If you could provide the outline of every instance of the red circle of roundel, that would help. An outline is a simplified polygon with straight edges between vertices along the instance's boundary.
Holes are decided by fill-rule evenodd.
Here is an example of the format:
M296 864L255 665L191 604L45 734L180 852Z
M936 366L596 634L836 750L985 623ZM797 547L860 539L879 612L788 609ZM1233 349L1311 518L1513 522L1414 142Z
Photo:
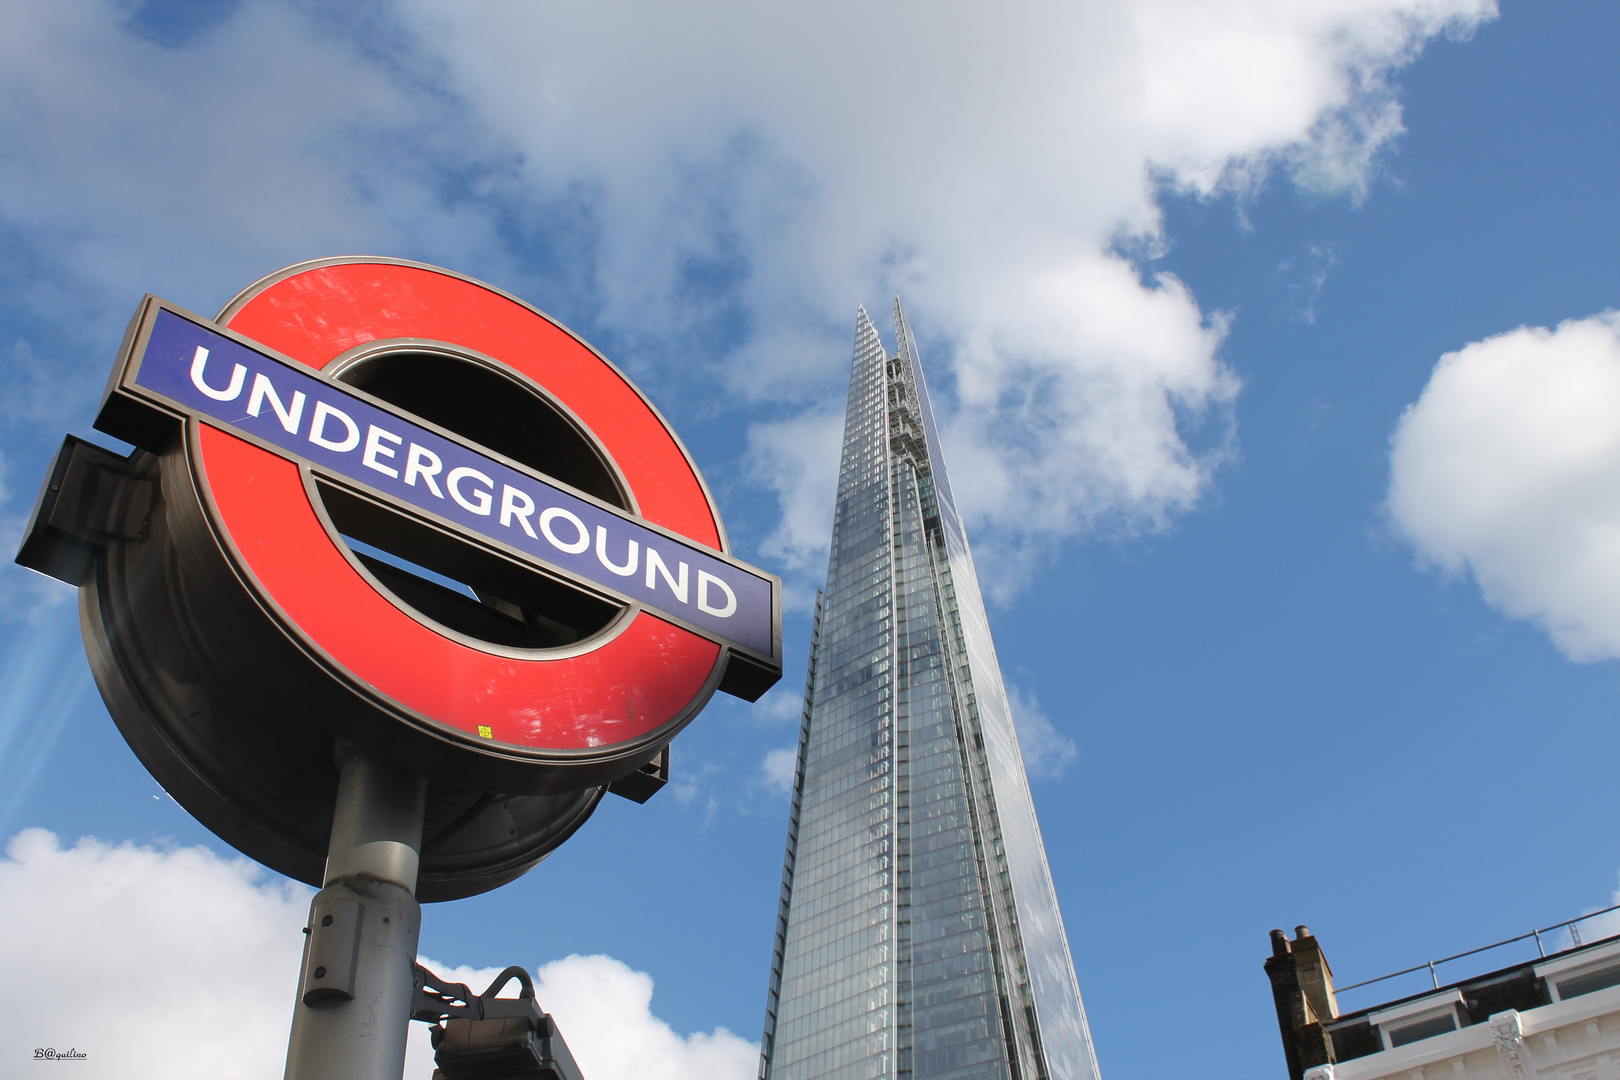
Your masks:
M263 589L308 638L356 678L412 711L474 737L539 750L576 751L610 747L638 739L687 711L709 685L721 658L719 645L642 610L625 629L583 654L519 658L485 651L435 632L384 598L350 562L316 515L296 464L205 423L197 438L202 468L222 525ZM644 518L712 548L725 550L717 517L695 469L664 421L619 372L584 344L531 308L476 282L419 265L347 260L293 272L254 293L221 320L232 329L316 370L354 346L381 339L418 338L457 344L498 359L535 381L568 407L590 428L618 465Z

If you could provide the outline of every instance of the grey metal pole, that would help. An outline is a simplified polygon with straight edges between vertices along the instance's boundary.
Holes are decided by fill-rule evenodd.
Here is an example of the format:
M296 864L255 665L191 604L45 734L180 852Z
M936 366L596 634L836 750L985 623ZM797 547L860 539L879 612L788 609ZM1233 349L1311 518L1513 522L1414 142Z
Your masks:
M323 887L313 899L289 1043L284 1080L400 1080L403 1073L421 910L415 896L425 808L426 782L349 745L340 744L341 773Z

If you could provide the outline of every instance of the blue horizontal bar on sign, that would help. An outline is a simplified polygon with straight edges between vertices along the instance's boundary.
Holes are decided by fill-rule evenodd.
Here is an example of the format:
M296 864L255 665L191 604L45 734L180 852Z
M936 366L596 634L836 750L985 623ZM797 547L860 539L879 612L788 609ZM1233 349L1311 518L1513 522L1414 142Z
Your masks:
M520 551L542 565L563 570L766 657L773 655L772 582L708 551L648 528L634 517L600 506L368 401L304 369L272 357L166 309L160 309L138 364L134 383L220 425L281 449L285 454L420 509L467 532Z

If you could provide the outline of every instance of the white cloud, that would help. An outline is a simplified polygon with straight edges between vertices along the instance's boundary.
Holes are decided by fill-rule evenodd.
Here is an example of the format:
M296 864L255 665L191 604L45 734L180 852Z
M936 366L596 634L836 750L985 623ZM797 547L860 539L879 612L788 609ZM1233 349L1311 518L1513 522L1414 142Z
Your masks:
M490 215L444 195L446 162L489 172L489 161L468 150L479 137L456 107L386 55L386 40L373 34L362 46L312 7L245 2L210 32L180 47L165 47L124 28L130 5L117 0L65 0L45 5L0 4L0 227L0 276L10 313L31 316L58 332L49 352L26 340L16 341L0 361L0 418L13 460L40 451L34 441L88 423L122 329L145 290L206 312L257 277L296 260L355 251L397 254L425 251L462 267L476 257L494 277L501 257ZM61 592L11 567L0 573L0 604L8 616L34 613ZM0 507L0 541L11 551L38 477L20 476Z
M301 886L264 881L260 869L245 860L226 861L201 848L160 851L85 839L64 850L51 833L32 828L14 836L0 865L0 905L12 929L0 937L0 966L7 974L0 992L0 1038L7 1060L20 1060L37 1047L76 1048L89 1056L75 1068L86 1077L235 1079L280 1075L310 891Z
M1007 692L1026 772L1033 778L1060 779L1070 765L1079 758L1079 749L1074 741L1057 730L1045 714L1035 693L1022 693L1016 686L1008 685Z
M761 699L750 706L749 717L768 723L777 723L789 720L802 721L803 705L803 687L784 681L779 683Z
M1121 534L1165 528L1177 513L1193 508L1206 489L1214 469L1232 453L1233 435L1228 409L1238 391L1237 381L1215 356L1226 325L1220 317L1206 324L1186 288L1167 275L1144 289L1123 259L1098 255L1055 270L1023 297L1003 297L1003 309L1023 314L1003 327L963 343L956 372L962 410L946 422L949 465L954 489L974 520L991 528L980 548L983 577L993 594L1027 573L1045 539L1098 531ZM1214 428L1210 445L1201 452L1188 447L1187 430L1202 419Z
M1106 5L547 5L408 3L404 10L447 59L452 82L485 121L524 151L524 175L541 190L588 182L601 200L601 298L613 322L652 337L699 322L704 301L683 285L683 266L727 266L735 276L720 303L740 306L756 329L722 368L741 393L815 402L804 424L762 422L752 443L786 511L772 551L797 567L825 542L832 476L802 463L832 428L825 402L840 395L854 305L900 290L933 352L937 386L955 372L961 410L946 404L953 469L976 525L1016 547L1091 531L1156 530L1196 503L1228 448L1236 381L1217 356L1224 328L1173 278L1142 279L1112 250L1162 245L1152 175L1190 192L1253 191L1276 166L1313 191L1362 195L1402 121L1391 77L1436 33L1464 33L1494 10L1479 1L1141 3Z
M1076 535L1162 529L1197 503L1232 448L1236 380L1219 355L1226 324L1172 278L1140 274L1116 251L1163 248L1156 184L1198 193L1253 192L1278 168L1312 190L1360 197L1402 124L1392 75L1438 33L1463 33L1494 12L1489 0L1228 0L1197 5L1161 0L1104 5L439 3L411 0L350 23L335 9L251 2L181 47L164 47L124 30L115 0L66 0L50 5L0 5L0 224L15 241L9 270L36 315L105 339L146 287L201 306L287 261L352 249L426 256L523 289L538 249L556 244L555 207L578 233L565 283L621 342L619 359L722 392L732 407L768 400L779 406L751 434L757 478L779 494L783 514L768 554L808 573L827 536L831 462L854 306L900 290L924 339L960 492L981 546L1020 553Z
M0 1054L19 1061L36 1047L75 1048L89 1055L74 1074L123 1080L232 1080L281 1076L310 889L269 877L247 859L226 860L203 848L164 850L84 839L65 849L50 832L30 828L13 837L0 864L0 906L11 930L0 937ZM553 1015L587 1077L599 1080L750 1080L757 1070L758 1046L723 1029L682 1037L651 1013L652 978L606 956L570 956L537 969L537 999ZM424 1077L433 1069L426 1028L414 1023L407 1076ZM431 970L482 992L496 972L445 967L424 958Z
M1620 935L1620 911L1608 911L1578 924L1583 940L1588 942L1614 936ZM1606 907L1620 904L1620 887L1611 896L1609 903L1601 906Z
M1584 914L1591 917L1580 919L1574 925L1580 936L1582 945L1620 935L1620 911L1603 911L1613 905L1620 905L1620 889L1616 889L1607 903L1586 908ZM1543 934L1543 940L1555 951L1561 951L1576 947L1576 943L1567 926L1549 935ZM1593 917L1592 912L1603 912Z
M1495 3L1422 0L1411 3L1360 2L1299 4L1283 0L1191 6L1169 1L1143 4L1140 20L1147 42L1146 108L1158 146L1149 159L1169 171L1178 186L1200 192L1252 190L1272 167L1282 165L1306 191L1363 198L1389 141L1403 132L1400 103L1389 76L1416 56L1428 39L1436 35L1466 36L1478 22L1495 15Z
M455 215L430 196L428 155L452 135L443 127L444 109L290 4L246 4L204 39L169 49L123 29L124 5L105 0L65 0L50 5L0 5L0 135L8 149L0 163L0 219L17 232L41 268L28 293L37 311L64 324L89 312L94 328L120 330L143 290L162 290L184 304L214 302L288 261L356 250L394 249L412 232L430 230L446 258L488 234L487 221L463 220L468 243L456 244L448 227Z
M1574 660L1593 660L1620 656L1620 424L1620 311L1564 322L1555 329L1523 327L1443 355L1418 401L1409 407L1392 436L1388 508L1393 521L1425 559L1447 571L1470 571L1490 604L1510 616L1535 621Z
M749 429L749 477L776 493L780 512L780 522L762 547L762 552L793 571L819 571L832 528L834 506L829 494L836 489L845 412L825 404L781 420L756 422ZM784 601L794 608L810 608L814 595L785 583L790 592Z
M761 772L764 780L768 787L784 795L792 790L797 769L797 747L788 747L769 751L761 764Z
M723 1029L682 1037L651 1013L654 980L611 957L574 955L542 965L535 973L536 999L552 1017L587 1080L752 1080L757 1075L760 1047ZM425 1025L413 1023L406 1068L406 1077L429 1076L433 1067L430 1034ZM421 963L442 977L468 985L475 993L482 993L501 969L444 968L425 957ZM516 996L515 982L504 991L504 996Z

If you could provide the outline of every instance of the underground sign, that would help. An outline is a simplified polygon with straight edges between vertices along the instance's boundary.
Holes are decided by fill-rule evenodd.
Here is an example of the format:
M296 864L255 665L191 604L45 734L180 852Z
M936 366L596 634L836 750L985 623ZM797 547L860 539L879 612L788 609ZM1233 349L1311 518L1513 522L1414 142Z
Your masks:
M576 829L608 788L643 801L667 774L667 745L717 689L755 700L781 673L780 581L730 556L723 527L702 478L665 420L616 367L543 313L489 286L435 267L381 258L303 263L256 282L211 321L149 295L130 324L95 427L139 448L127 458L70 437L52 467L18 561L80 586L81 620L98 686L131 746L175 798L236 847L290 875L318 882L334 788L333 741L344 738L431 779L420 895L439 900L492 888L529 868Z

